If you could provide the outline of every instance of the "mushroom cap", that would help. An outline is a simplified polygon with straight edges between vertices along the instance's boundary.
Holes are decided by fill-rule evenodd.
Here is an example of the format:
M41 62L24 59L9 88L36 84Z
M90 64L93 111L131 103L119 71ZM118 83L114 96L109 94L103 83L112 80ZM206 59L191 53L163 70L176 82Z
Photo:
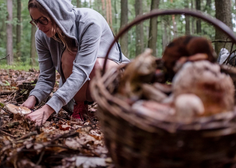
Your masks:
M233 110L234 104L234 87L232 79L226 74L220 72L220 65L211 63L208 61L198 61L196 62L189 62L184 65L176 75L173 80L173 92L176 97L182 94L194 94L199 97L202 101L204 105L205 110L204 115L208 115Z
M194 94L182 94L178 96L177 96L175 100L175 107L177 115L181 113L183 114L181 115L185 117L188 116L192 116L202 114L204 113L204 107L203 103L199 97Z
M174 68L177 61L182 57L187 57L200 53L204 54L203 53L207 54L207 58L206 59L211 62L215 62L216 60L216 55L212 45L210 41L207 39L203 37L191 36L187 35L189 36L183 36L176 38L170 43L168 45L164 50L162 59L164 64L164 66L166 69L167 75L171 81L175 73L173 69Z
M153 55L152 57L152 50L150 49L146 49L145 51L128 64L121 78L118 90L120 91L117 91L123 95L125 95L128 97L139 97L141 93L140 91L141 85L142 83L146 83L150 82L153 78L154 77L157 65L156 63L156 59Z
M21 114L25 115L31 113L31 110L26 107L21 106L17 106L13 104L8 104L4 107L10 112L16 114Z

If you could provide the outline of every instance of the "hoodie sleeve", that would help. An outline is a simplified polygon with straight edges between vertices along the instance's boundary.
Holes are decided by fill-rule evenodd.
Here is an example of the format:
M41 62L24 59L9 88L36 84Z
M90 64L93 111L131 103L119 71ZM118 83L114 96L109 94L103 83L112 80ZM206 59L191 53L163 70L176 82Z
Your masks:
M101 38L102 30L100 26L94 23L92 23L87 26L85 26L84 31L80 40L80 44L78 48L78 52L75 59L73 63L73 68L72 73L67 79L63 86L58 89L54 94L47 104L52 108L58 113L62 106L66 105L75 95L87 80L90 80L89 76L95 64L97 58L97 54Z
M40 75L39 76L38 81L35 87L30 93L30 95L32 95L36 97L39 103L47 99L53 88L55 83L55 69L52 62L50 53L48 49L44 44L46 43L41 39L39 38L37 32L35 36L36 38L36 47L38 55L38 59L40 71Z

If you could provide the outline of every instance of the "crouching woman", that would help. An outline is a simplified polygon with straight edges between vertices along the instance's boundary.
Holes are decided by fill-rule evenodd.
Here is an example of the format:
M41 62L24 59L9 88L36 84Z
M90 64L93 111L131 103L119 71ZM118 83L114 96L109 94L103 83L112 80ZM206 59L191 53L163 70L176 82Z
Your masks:
M95 70L102 67L107 50L114 37L105 19L97 12L91 9L85 8L75 8L69 0L55 0L51 1L47 0L29 0L28 5L28 9L32 20L30 22L38 28L35 35L36 41L36 47L38 55L40 72L38 81L35 87L30 93L29 97L22 105L31 109L35 107L35 105L47 99L47 98L53 89L55 82L55 70L57 70L61 76L60 82L62 86L57 90L46 104L34 112L28 115L31 120L35 121L38 125L45 122L53 112L58 113L61 108L69 103L73 99L75 102L72 118L82 118L84 113L88 112L88 106L83 102L92 100L89 88L90 81L94 76ZM118 44L115 44L110 52L107 64L107 68L114 67L121 63L126 63L130 61L120 52Z

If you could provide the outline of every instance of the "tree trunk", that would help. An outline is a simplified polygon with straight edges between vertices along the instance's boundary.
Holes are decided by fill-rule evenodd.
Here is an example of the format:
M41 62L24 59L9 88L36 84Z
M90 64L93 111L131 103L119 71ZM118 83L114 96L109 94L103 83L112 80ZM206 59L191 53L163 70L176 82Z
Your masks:
M197 19L196 24L197 30L197 34L200 34L201 32L201 20L199 19ZM201 10L201 0L196 0L196 10L202 11Z
M164 28L162 28L164 32L163 31L162 38L162 46L163 44L162 48L163 52L168 44L168 32L167 27L168 27L165 21L162 23L162 27Z
M216 18L222 21L223 22L232 29L231 5L231 1L221 0L215 0L216 14ZM215 36L216 40L225 40L229 37L226 35L221 31L217 29L216 28ZM219 53L221 48L224 46L224 43L216 43L215 45L215 49L217 53ZM231 49L231 44L227 44L225 47L229 50Z
M117 26L117 1L113 1L114 3L114 8L115 16L115 20L114 18L115 24L114 32L116 35L118 31Z
M151 19L150 18L149 34L148 44L148 48L151 48L153 51L153 55L156 56L157 50L156 44L157 42L157 19L156 17ZM152 0L151 3L151 10L156 9L158 9L159 5L159 0Z
M80 8L81 6L81 0L77 0L77 7Z
M190 35L190 17L185 15L185 23L186 21L185 26L185 33L186 35ZM189 0L185 0L185 8L188 9L189 9Z
M121 26L119 27L123 28L128 22L128 0L121 0ZM124 55L128 57L128 33L125 33L121 38L120 42L121 44L121 48Z
M17 50L16 57L17 55L17 60L20 61L21 55L21 0L17 0L17 18L18 22L17 24L16 39L16 46Z
M8 13L8 17L7 22L8 20L7 27L7 61L8 65L12 65L13 63L13 40L12 25L12 21L13 15L12 6L13 8L12 0L7 0L7 7Z
M110 25L110 21L109 12L109 0L106 0L106 19L109 25Z
M193 17L190 18L193 20L191 20L192 34L196 33L195 32L195 18ZM194 2L195 1L191 0L191 8L193 11L194 7Z
M31 62L30 62L32 66L35 66L36 64L36 52L35 37L36 27L32 25L31 28L31 43L30 50Z
M212 0L206 0L206 3L204 11L207 11L208 14L210 14L210 12L212 9Z
M111 0L107 1L109 2L109 13L110 27L113 32L113 28L112 24L113 26L112 17L112 9Z
M0 32L0 38L3 43L2 42L2 47L6 49L6 40L7 42L6 31L7 33L6 28L7 24L6 23L7 17L2 17L2 20L0 20L1 24L0 22L1 25L0 30L1 34ZM7 61L8 57L7 59L7 52L5 51L6 52L2 55L0 55L0 59L1 57L2 59L4 58L6 59L3 59Z
M142 22L137 25L136 26L136 56L143 52L143 40L144 42L143 37L144 36L143 29L143 24ZM142 11L143 6L142 4L142 0L136 0L135 3L135 11L136 17L143 14L143 9Z
M105 12L106 14L105 9L106 11L105 6L105 0L101 0L102 4L102 14L105 18Z
M212 1L213 0L206 0L206 6L207 6L211 7Z
M172 15L173 29L174 36L173 34L174 38L177 37L177 28L175 19L175 15ZM171 3L173 3L173 0L170 0Z
M112 24L112 11L111 0L106 0L106 19L112 31L113 31Z

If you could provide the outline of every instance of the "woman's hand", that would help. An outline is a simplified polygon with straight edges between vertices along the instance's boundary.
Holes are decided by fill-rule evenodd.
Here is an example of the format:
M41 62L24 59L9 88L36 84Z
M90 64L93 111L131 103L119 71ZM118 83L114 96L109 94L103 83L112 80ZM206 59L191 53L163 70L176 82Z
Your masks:
M33 109L34 108L36 103L36 99L35 96L29 96L26 101L21 105L30 109Z
M34 124L39 125L40 125L46 122L46 121L54 111L50 106L46 105L43 106L39 109L27 115L26 117L30 119L31 120L37 122Z

